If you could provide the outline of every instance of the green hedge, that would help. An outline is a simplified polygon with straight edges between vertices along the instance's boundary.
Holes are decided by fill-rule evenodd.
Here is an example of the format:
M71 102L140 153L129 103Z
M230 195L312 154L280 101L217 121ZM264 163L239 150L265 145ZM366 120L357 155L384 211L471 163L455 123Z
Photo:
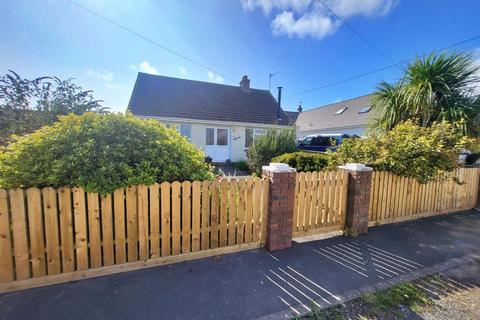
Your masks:
M175 130L164 126L155 120L144 120L131 116L116 114L102 115L91 113L79 116L71 114L60 118L60 121L50 126L46 126L27 136L19 137L0 153L0 187L7 188L15 187L78 186L103 194L109 193L120 187L139 184L149 184L166 181L199 180L211 179L214 177L212 169L204 160L204 154Z
M353 138L345 139L336 151L330 151L323 153L294 152L275 157L272 162L286 163L300 171L315 171L327 169L335 169L340 165L347 163L362 163L381 171L389 171L401 176L414 178L423 183L437 178L440 172L451 171L458 166L457 161L461 150L471 144L472 140L462 135L460 126L443 122L434 124L430 127L422 127L412 121L407 121L398 125L390 131L379 135L372 135L363 139Z
M401 176L416 178L419 182L424 183L437 178L440 172L451 171L457 167L460 152L470 144L472 140L462 135L461 126L445 122L435 123L430 127L421 127L413 121L406 121L394 127L391 131L364 139L347 139L340 145L335 153L330 153L335 163L342 164L351 162L364 163L379 171L389 171Z
M300 151L300 152L287 153L276 157L272 159L272 163L273 162L285 163L292 167L296 168L298 172L319 171L323 170L328 167L331 160L331 156L321 153L313 153Z

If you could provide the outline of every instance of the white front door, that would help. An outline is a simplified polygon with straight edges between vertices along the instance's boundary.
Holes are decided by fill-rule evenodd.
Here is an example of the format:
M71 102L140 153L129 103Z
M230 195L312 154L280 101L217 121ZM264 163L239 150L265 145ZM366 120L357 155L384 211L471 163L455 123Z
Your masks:
M210 127L206 129L206 142L205 153L212 158L212 162L224 162L230 159L230 132L228 128L223 128L215 127L217 128Z

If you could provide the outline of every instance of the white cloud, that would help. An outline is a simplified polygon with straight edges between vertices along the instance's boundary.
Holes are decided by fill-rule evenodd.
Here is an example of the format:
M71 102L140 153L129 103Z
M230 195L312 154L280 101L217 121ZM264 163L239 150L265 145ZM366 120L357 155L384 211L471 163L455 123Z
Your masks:
M211 71L208 71L207 74L209 80L219 83L223 83L224 81L223 77L220 76Z
M335 21L328 17L314 12L304 14L296 20L292 11L285 11L275 17L272 23L272 29L274 34L279 35L287 34L289 37L296 36L302 38L309 36L320 39L332 34L340 27L341 23L337 20Z
M133 64L131 64L130 63L129 68L133 70L133 71L146 73L150 74L159 75L159 73L156 68L151 65L150 64L149 62L145 61L143 61L137 66Z
M102 80L107 88L110 89L115 90L123 88L125 86L114 82L114 74L111 72L107 70L99 70L89 69L85 72L89 77L96 78Z
M106 83L106 87L109 89L115 90L125 88L125 86L117 83Z
M243 9L252 11L259 7L267 16L274 11L275 17L271 24L272 32L277 35L297 36L302 38L308 36L314 38L321 39L336 32L340 28L342 23L323 5L318 1L321 1L343 19L347 19L356 16L364 16L369 18L387 15L397 4L399 0L241 0Z
M187 72L186 68L185 68L181 66L180 65L179 70L182 75L186 75L187 73Z
M147 61L144 61L140 63L139 68L140 71L143 72L156 75L159 75L159 73L156 68L155 68L148 63Z
M97 78L103 80L107 82L109 82L113 81L113 77L114 77L113 73L107 70L100 70L102 71L92 69L88 69L86 72L87 75L91 77Z
M244 10L250 10L250 11L254 10L258 7L262 9L265 14L269 14L273 9L283 10L292 9L298 12L303 11L309 7L314 0L241 0L241 3Z

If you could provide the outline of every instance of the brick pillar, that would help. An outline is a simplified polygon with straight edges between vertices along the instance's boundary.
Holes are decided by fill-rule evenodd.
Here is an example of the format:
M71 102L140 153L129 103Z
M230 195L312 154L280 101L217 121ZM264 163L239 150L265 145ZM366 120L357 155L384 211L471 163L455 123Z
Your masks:
M263 166L263 176L268 178L270 182L269 192L266 233L266 246L269 251L278 250L291 247L293 222L293 210L295 194L295 184L296 170L285 164L275 163L271 163L270 166Z
M369 207L372 173L373 169L365 166L364 164L347 164L344 166L340 166L340 169L347 170L349 174L348 183L347 209L346 218L346 226L359 234L364 234L368 232L368 211Z

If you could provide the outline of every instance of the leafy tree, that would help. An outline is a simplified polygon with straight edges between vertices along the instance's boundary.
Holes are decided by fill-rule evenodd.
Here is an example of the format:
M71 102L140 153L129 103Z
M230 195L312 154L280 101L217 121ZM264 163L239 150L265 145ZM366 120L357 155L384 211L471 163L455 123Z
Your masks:
M79 114L92 111L97 112L104 113L108 110L101 106L101 101L93 98L92 91L85 91L79 86L73 83L73 79L62 80L56 77L41 77L31 80L21 78L18 74L13 71L9 71L6 75L0 78L0 144L4 144L9 141L11 134L21 135L33 132L42 126L57 121L59 115L65 115L70 113Z
M265 134L255 138L255 139L249 149L248 154L248 159L247 161L250 168L255 174L260 175L262 170L262 166L268 165L271 159L282 154L292 152L296 150L295 131L291 129L270 129Z
M408 65L401 80L393 84L382 82L378 85L374 98L374 108L378 110L380 115L373 125L374 129L385 131L390 130L398 124L406 120L415 119L423 127L431 126L433 123L441 121L456 122L463 120L463 129L465 134L480 135L480 95L474 90L480 79L476 75L480 68L474 61L471 54L443 52L439 54L432 54L424 58L416 60Z
M0 187L7 188L17 187L78 186L103 194L109 193L120 187L139 184L151 184L157 182L180 180L203 180L213 178L212 168L204 162L204 154L174 129L166 127L155 120L143 120L129 115L111 114L101 115L89 112L79 116L71 114L61 117L53 125L45 126L30 135L16 136L0 155Z

